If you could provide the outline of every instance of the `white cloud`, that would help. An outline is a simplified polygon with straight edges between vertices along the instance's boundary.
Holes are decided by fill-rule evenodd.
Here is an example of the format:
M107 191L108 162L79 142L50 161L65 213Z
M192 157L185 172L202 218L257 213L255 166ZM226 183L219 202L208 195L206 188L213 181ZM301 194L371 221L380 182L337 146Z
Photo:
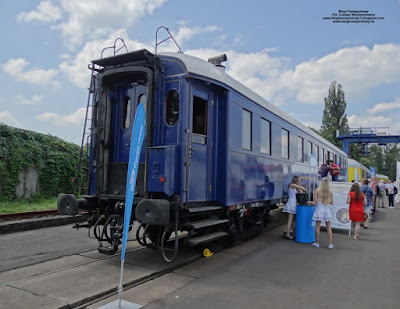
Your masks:
M22 95L16 95L16 103L26 105L31 105L36 104L42 101L43 97L42 95L34 95L30 98L26 98Z
M370 49L364 46L342 49L322 57L300 63L293 70L287 69L288 59L275 57L269 55L278 48L272 48L247 54L230 51L220 51L203 49L186 51L188 53L206 60L209 57L224 53L228 55L227 73L266 99L278 106L290 102L295 98L297 102L311 104L323 104L323 98L327 96L330 83L335 80L342 85L347 99L357 99L367 96L369 90L381 85L400 81L400 45L392 44L380 44Z
M241 34L237 34L234 39L233 45L234 44L238 44L242 42L242 38L243 39Z
M157 8L163 5L166 0L145 0L141 1L123 0L116 0L112 1L106 0L54 0L53 2L47 1L41 2L37 8L30 12L25 12L19 15L18 20L27 22L36 20L48 23L53 21L52 29L57 29L61 31L69 48L73 49L76 46L81 43L83 39L89 37L95 40L108 35L117 28L127 28L135 24L141 18L147 14L151 14ZM62 15L66 17L61 19Z
M150 50L154 47L135 41L129 40L127 32L123 28L110 34L110 36L106 39L96 40L86 43L82 50L77 53L75 57L65 58L65 61L61 63L59 68L68 78L72 82L77 86L81 88L88 88L90 81L90 70L87 68L91 61L97 59L101 58L101 53L104 48L109 46L113 46L116 38L124 38L124 41L129 51L134 51L140 49L146 49ZM111 56L113 50L111 49L106 51L103 57ZM121 44L118 40L117 44L118 48ZM125 53L125 50L121 51Z
M319 130L321 128L321 124L319 123L314 122L310 121L306 121L302 122L302 124L308 127L315 128L313 129Z
M343 86L346 96L350 96L359 98L366 95L368 90L382 84L397 82L400 78L400 45L392 44L377 44L371 49L365 46L342 49L318 59L312 59L308 62L304 62L296 66L295 70L288 70L281 75L280 81L277 90L291 91L295 94L298 101L313 104L322 102L327 93L330 83L335 80Z
M54 79L58 73L58 71L53 69L46 70L40 69L25 70L29 63L25 59L21 58L11 59L6 62L3 66L3 70L8 74L13 77L18 81L41 85L51 85L58 86L59 82Z
M90 71L85 69L89 63L93 60L101 58L101 53L104 48L109 46L113 46L116 38L123 38L129 52L141 49L146 49L154 53L154 45L145 44L134 40L130 40L127 31L122 28L111 33L107 38L101 39L93 40L85 44L81 51L80 51L73 57L64 56L65 61L61 63L59 68L68 78L71 81L80 88L86 88L89 86L90 78ZM182 41L188 40L198 34L211 31L216 31L220 28L210 26L208 27L198 27L190 29L183 25L177 32ZM160 47L159 51L177 51L177 47L172 40L169 40ZM105 52L104 57L111 56L114 50L110 49ZM218 53L222 53L213 51L209 53L209 57L214 56ZM121 42L117 40L117 46L120 46ZM199 54L203 54L204 50L200 50ZM174 36L175 40L179 40ZM125 52L125 48L121 52ZM190 54L190 50L186 53Z
M380 113L388 111L395 109L399 109L400 107L400 98L395 98L397 99L393 102L383 102L379 103L376 105L371 109L367 110L368 115L369 114L373 114Z
M282 58L271 57L268 50L261 50L263 51L246 54L233 52L229 52L228 58L229 62L229 68L227 71L232 77L240 81L248 87L263 97L268 100L275 95L278 86L277 81L283 70L286 60Z
M350 128L369 127L386 127L390 126L391 131L396 130L396 131L400 129L400 125L399 120L397 114L390 114L389 116L385 116L381 115L381 116L356 115L352 115L347 117L349 125Z
M18 23L24 22L28 23L33 21L37 21L45 23L50 23L59 20L61 17L61 11L59 7L53 5L51 1L42 1L36 9L27 13L28 12L23 12L18 15L17 20Z
M173 33L173 36L179 45L183 44L185 41L189 41L191 39L196 35L202 33L212 32L221 30L220 28L215 26L197 27L190 28L182 24L177 33Z
M178 22L179 27L178 31L172 31L170 28L169 30L172 35L174 39L169 39L169 33L162 29L158 32L158 36L157 41L160 42L165 41L157 47L158 52L177 52L178 48L174 41L175 40L179 46L181 49L185 42L189 41L195 36L204 33L214 32L217 31L221 31L220 27L215 26L195 27L191 28L187 26L185 21ZM223 41L225 38L223 34L219 36L219 40ZM183 52L188 53L186 50Z
M243 53L238 53L232 50L226 51L210 49L200 49L184 51L186 52L184 53L206 60L211 57L225 53L228 58L227 62L223 63L226 67L226 73L243 84L267 100L276 95L278 88L277 82L286 64L287 60L286 58L276 58L270 56L268 52L275 50L275 49L265 49L261 51L247 54ZM276 100L272 101L272 103L277 104L277 102L281 102L280 98L276 97Z
M18 121L11 113L7 111L2 111L4 112L0 112L0 123L4 123L4 124L15 127L20 127L20 123Z
M44 113L35 117L35 119L38 119L39 121L49 123L56 126L65 127L72 127L81 125L84 123L86 112L86 108L79 108L75 113L68 115L62 115L55 113L49 113L51 112Z

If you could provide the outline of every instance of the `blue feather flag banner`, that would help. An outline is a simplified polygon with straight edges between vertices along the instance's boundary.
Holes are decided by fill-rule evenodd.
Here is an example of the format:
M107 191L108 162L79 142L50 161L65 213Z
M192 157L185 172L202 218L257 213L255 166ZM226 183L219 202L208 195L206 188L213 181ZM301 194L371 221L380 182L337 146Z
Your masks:
M142 102L137 108L133 126L132 133L130 148L128 168L126 187L125 210L124 216L123 235L121 256L121 260L124 260L125 256L126 246L131 216L136 182L140 156L143 142L145 134L145 114Z

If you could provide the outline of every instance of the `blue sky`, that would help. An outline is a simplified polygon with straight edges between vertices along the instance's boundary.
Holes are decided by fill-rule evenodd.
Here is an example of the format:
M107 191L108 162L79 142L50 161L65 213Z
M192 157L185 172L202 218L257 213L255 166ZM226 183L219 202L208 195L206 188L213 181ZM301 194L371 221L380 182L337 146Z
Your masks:
M347 114L350 126L390 127L391 131L400 131L400 0L354 0L348 1L292 0L269 1L251 0L243 2L223 0L204 1L182 0L53 0L49 1L19 0L2 0L0 6L2 13L0 39L1 43L0 64L0 122L16 127L57 136L67 141L80 144L87 100L90 72L87 67L91 60L99 58L103 48L112 45L117 37L123 38L130 52L143 47L154 53L155 30L162 25L168 27L184 52L205 59L225 52L228 57L226 72L290 115L307 125L319 128L322 116L324 98L332 81L340 82L346 94ZM337 23L322 18L339 14L339 10L366 11L384 19L377 19L372 23ZM165 43L159 49L166 51L177 51L173 44Z

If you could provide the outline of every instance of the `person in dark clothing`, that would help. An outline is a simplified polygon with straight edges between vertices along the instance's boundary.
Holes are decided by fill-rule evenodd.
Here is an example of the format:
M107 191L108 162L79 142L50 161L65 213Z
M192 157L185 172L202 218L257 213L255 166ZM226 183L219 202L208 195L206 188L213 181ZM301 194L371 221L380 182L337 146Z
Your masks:
M328 160L326 163L322 163L320 168L318 172L321 176L321 178L327 177L329 172L328 164Z
M332 181L338 181L339 179L340 171L340 167L331 160L329 160L328 163L328 167L330 171L332 177Z

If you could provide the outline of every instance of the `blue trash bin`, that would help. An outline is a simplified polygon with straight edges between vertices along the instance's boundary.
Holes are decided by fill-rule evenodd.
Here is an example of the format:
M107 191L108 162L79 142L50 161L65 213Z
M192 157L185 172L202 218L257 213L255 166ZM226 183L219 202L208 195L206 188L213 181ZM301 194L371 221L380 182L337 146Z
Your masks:
M296 212L296 232L295 241L303 243L311 243L315 242L315 226L311 223L313 222L312 217L315 211L316 207L317 206L299 205L298 204Z

